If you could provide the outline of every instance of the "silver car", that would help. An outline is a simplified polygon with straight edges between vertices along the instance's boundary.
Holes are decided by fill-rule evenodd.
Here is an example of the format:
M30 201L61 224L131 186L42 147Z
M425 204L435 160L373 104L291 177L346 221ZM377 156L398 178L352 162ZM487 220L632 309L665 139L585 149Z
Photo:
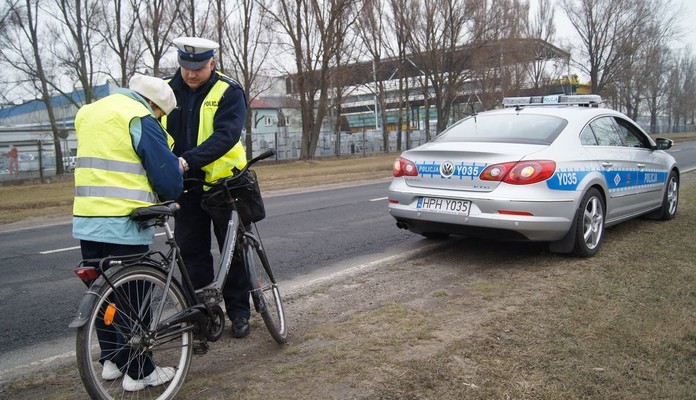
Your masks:
M679 169L674 158L664 151L672 147L672 140L659 138L655 141L622 113L598 106L603 102L597 95L506 98L503 109L483 112L462 119L428 143L403 153L394 163L393 178L388 190L390 214L396 219L397 226L430 238L441 238L453 234L505 240L549 241L551 251L575 254L582 257L593 256L600 248L605 227L642 215L664 220L673 219L677 212L679 185Z

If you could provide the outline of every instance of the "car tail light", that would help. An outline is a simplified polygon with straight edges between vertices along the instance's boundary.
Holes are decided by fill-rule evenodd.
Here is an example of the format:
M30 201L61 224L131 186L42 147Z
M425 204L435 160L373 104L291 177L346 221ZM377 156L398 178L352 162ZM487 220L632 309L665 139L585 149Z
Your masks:
M524 161L495 164L488 167L481 173L480 180L501 181L510 184L518 185L531 184L543 181L549 178L554 174L556 166L555 161L545 160L534 160L530 161Z
M418 170L415 164L411 161L402 157L398 157L394 162L393 167L393 177L410 176L418 176Z

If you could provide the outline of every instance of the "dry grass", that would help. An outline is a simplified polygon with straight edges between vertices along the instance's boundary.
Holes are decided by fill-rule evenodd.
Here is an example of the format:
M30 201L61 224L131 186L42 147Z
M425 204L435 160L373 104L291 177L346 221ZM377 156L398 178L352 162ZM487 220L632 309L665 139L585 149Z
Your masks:
M543 282L541 296L523 295L525 303L484 323L474 335L451 343L428 360L417 359L403 366L405 373L382 391L384 398L401 399L435 398L442 399L692 399L696 389L696 273L694 265L693 227L696 223L696 178L691 174L683 181L679 214L675 220L668 222L634 220L610 229L602 249L596 257L585 260L549 255L544 256L546 266L524 265L513 271L496 268L495 279L484 279L485 287L476 279L469 285L481 298L500 299L513 305L514 288L524 287L531 281Z
M262 191L270 191L358 181L391 177L392 163L397 154L388 154L361 158L321 159L308 162L299 161L277 164L267 163L254 168L257 172ZM0 186L0 224L5 224L31 217L42 217L56 215L70 215L72 209L74 180L68 175L66 178L43 184L29 184L13 186Z

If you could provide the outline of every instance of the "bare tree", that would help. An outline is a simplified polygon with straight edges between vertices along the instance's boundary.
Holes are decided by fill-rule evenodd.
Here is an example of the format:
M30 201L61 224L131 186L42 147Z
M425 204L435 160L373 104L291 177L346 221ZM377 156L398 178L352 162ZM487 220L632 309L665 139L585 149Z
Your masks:
M241 0L234 2L238 6L230 9L227 1L217 0L214 5L218 23L217 28L218 35L217 40L221 43L219 59L222 72L234 72L233 76L239 80L247 97L247 105L249 109L252 101L260 94L268 90L272 82L263 76L263 68L266 64L271 53L269 45L272 41L269 17L267 13L267 4L262 0ZM246 133L245 148L248 160L253 157L252 119L251 111L246 114L245 127Z
M344 36L339 39L338 49L335 54L333 68L331 69L329 78L331 90L330 95L330 108L329 117L336 135L335 148L335 155L340 157L341 147L341 132L350 130L347 118L343 115L343 107L344 99L356 90L353 80L353 74L349 71L352 69L350 63L356 60L356 53L359 54L360 47L356 36Z
M373 82L367 87L374 92L375 100L374 104L375 110L375 129L381 129L383 145L383 152L389 153L389 137L387 127L387 91L384 79L377 79L384 74L383 67L387 68L393 64L382 64L385 50L386 35L384 23L386 22L385 13L385 4L379 0L365 0L363 6L363 12L360 13L356 23L356 31L368 53L372 61L373 73ZM381 123L377 126L377 117L378 109ZM399 71L394 71L392 75Z
M650 47L647 52L645 61L646 65L651 67L647 69L645 77L645 87L646 101L650 119L650 132L657 132L658 116L665 109L667 100L668 88L667 84L669 73L669 67L672 56L670 49L666 46L655 45Z
M415 18L404 6L405 0L389 0L391 15L389 16L390 28L394 36L394 44L393 55L399 60L398 83L398 104L396 144L396 149L399 153L402 149L402 127L406 126L406 149L409 148L411 128L411 115L410 82L413 76L420 76L413 68L407 56L407 48L409 41L408 36L410 31L410 27L415 24Z
M137 6L135 15L140 29L140 33L147 48L147 52L152 59L152 74L156 76L161 74L161 62L166 52L171 46L172 34L175 23L179 17L180 9L180 1L171 2L162 0L149 0L145 1L133 0L138 2L133 4Z
M420 11L423 21L422 25L413 28L409 37L409 49L419 68L424 74L428 82L423 91L424 95L426 127L426 136L429 136L429 98L428 93L432 93L432 99L437 115L437 131L442 132L453 120L452 108L464 91L467 83L472 79L474 72L472 67L488 44L500 35L496 32L500 29L501 13L504 8L499 7L497 1L433 0L419 1L413 0L410 6L416 13Z
M545 42L552 43L555 38L556 29L554 21L555 15L555 9L550 0L539 0L534 14L525 19L524 36L528 38L540 39ZM543 48L537 48L535 52L534 59L529 65L527 71L533 88L538 89L548 78L546 69L547 58Z
M103 11L102 18L91 21L94 25L94 29L101 37L104 42L113 53L118 61L118 69L115 74L107 68L107 74L122 87L126 86L129 79L138 68L145 50L139 32L135 15L137 8L133 5L132 0L101 0L101 7Z
M302 119L302 134L300 158L306 160L314 157L323 120L327 113L329 103L328 98L330 82L330 70L336 52L339 48L339 38L345 35L354 21L354 14L358 0L333 0L324 2L317 0L280 0L275 3L275 7L267 9L272 17L278 24L285 35L289 38L294 56L295 73L292 78L294 87L293 92L299 94Z
M177 2L179 9L178 17L175 22L175 26L174 30L186 36L201 37L214 37L218 36L213 31L217 30L221 21L216 21L216 14L218 18L219 16L216 11L220 3L225 0L214 0L210 2L203 2L192 0Z
M688 47L675 55L672 67L669 75L668 88L668 102L667 109L671 124L674 131L678 131L679 124L687 124L690 116L693 124L693 116L696 106L693 94L696 89L696 58Z
M633 46L634 52L626 55L624 61L623 74L618 77L617 88L622 109L633 119L637 119L639 115L643 101L648 100L648 105L656 112L657 99L663 94L659 91L664 87L664 80L661 75L666 73L663 55L669 44L679 35L680 31L674 23L680 13L680 8L670 0L655 0L648 5L650 7L649 16L646 24L640 28L637 43ZM656 71L660 71L659 75Z
M54 0L58 12L54 16L61 24L54 31L53 55L65 71L65 75L72 85L73 90L83 90L84 98L80 100L63 92L62 87L65 82L52 82L53 87L65 94L67 99L77 107L94 101L94 87L101 72L103 56L102 40L90 21L103 19L102 9L96 0Z
M602 94L609 85L614 85L626 66L626 58L636 51L636 46L640 45L640 31L649 21L650 13L649 0L561 0L560 5L580 37L580 51L582 60L575 65L590 77L592 93Z
M6 23L0 31L0 37L5 44L0 47L0 58L7 63L11 63L27 82L31 83L39 95L46 108L52 133L56 158L56 173L60 175L64 173L60 140L62 133L57 127L49 81L46 71L53 67L50 63L46 66L44 61L47 56L46 52L40 47L40 43L45 43L44 33L39 27L46 27L47 23L39 18L40 12L39 1L26 0L8 3L7 13L3 17Z

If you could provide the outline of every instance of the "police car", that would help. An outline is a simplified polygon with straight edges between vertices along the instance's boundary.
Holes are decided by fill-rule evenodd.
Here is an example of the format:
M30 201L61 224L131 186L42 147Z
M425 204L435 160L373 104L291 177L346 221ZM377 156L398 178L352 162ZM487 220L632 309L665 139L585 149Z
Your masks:
M507 240L549 241L551 251L575 254L582 257L593 256L600 248L606 227L643 215L662 220L673 219L677 212L679 185L679 169L674 158L664 151L672 147L672 140L661 138L654 140L622 113L602 107L603 100L598 95L551 96L504 98L502 109L478 113L462 119L428 143L402 153L393 166L393 179L388 190L390 214L396 219L397 226L430 238L444 238L451 234Z

